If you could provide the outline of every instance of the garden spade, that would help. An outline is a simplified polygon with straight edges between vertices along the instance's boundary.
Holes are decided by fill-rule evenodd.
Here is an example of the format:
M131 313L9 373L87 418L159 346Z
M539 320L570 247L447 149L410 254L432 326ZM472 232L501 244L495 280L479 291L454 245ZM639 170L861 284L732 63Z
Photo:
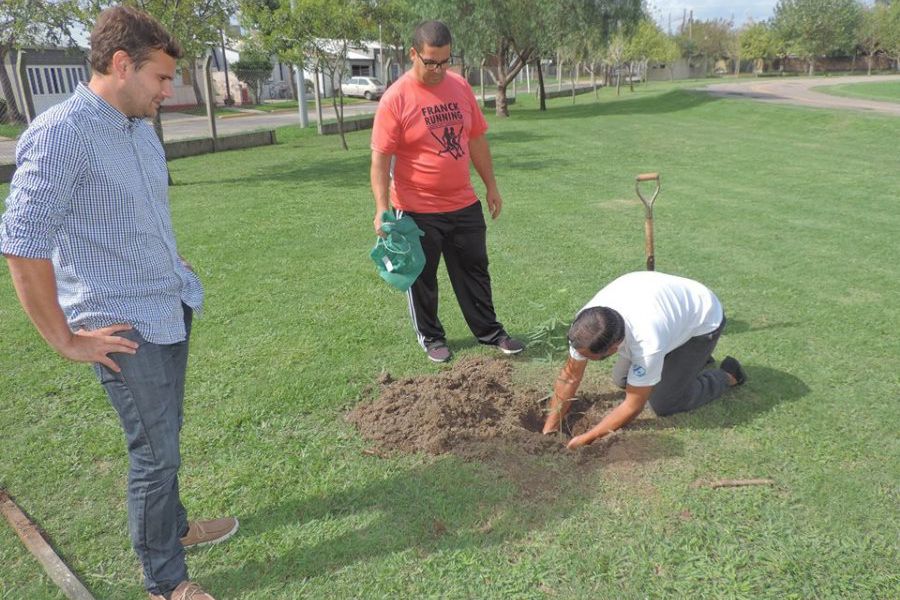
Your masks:
M645 207L645 245L647 258L646 261L646 268L649 272L655 270L654 242L653 231L653 205L660 191L660 178L658 173L645 173L637 176L635 186L637 194ZM649 200L641 193L641 184L644 182L655 182L655 188Z

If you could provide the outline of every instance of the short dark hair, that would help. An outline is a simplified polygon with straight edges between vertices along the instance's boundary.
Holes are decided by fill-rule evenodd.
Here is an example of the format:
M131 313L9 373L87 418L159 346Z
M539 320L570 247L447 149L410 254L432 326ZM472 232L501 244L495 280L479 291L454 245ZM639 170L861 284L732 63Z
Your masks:
M452 35L447 25L440 21L433 21L421 22L415 29L413 37L413 45L417 52L421 52L425 45L436 47L444 47L452 44Z
M126 52L138 69L146 62L151 52L160 49L173 58L182 59L183 51L180 45L157 19L145 12L128 6L115 6L101 12L91 33L90 42L91 46L90 61L93 70L104 74L108 74L113 55L120 50Z
M622 341L625 335L625 322L621 315L615 310L608 307L600 306L584 309L576 318L569 329L568 336L569 343L576 349L586 349L595 354L605 354L613 345Z

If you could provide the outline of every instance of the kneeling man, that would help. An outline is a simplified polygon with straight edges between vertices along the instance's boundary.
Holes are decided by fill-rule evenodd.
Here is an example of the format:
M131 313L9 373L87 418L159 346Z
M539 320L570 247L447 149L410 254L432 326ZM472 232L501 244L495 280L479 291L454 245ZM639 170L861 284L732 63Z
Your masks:
M718 368L706 368L714 362L711 356L725 324L725 316L721 304L713 292L696 281L663 273L647 271L623 275L599 291L579 312L568 333L570 356L556 381L543 433L556 432L580 385L588 360L601 360L618 353L618 361L613 370L614 382L626 391L625 400L591 430L570 440L568 448L579 448L633 421L648 401L657 415L664 416L691 410L715 400L728 388L744 383L746 376L739 362L727 356Z

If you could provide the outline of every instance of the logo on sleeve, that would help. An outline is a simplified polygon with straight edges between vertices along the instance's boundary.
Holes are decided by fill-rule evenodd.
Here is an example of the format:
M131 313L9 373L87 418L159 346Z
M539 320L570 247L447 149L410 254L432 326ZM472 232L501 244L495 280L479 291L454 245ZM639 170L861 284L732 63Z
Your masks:
M456 102L450 102L442 104L428 106L421 109L425 124L433 138L437 141L441 148L438 156L449 155L455 159L465 156L462 141L464 126L463 114Z
M642 377L646 374L646 370L643 366L636 364L635 363L632 367L632 373L637 377Z

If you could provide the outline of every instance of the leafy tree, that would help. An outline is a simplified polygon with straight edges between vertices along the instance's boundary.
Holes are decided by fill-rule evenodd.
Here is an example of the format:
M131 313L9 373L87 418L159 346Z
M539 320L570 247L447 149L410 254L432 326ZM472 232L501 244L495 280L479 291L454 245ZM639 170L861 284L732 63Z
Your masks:
M547 30L552 30L559 21L556 14L560 9L560 3L537 0L421 0L416 7L423 19L439 19L450 25L454 36L454 52L461 52L475 64L480 64L481 60L492 56L494 76L497 83L496 112L498 116L509 116L506 88L526 64L539 54L538 49L546 45Z
M454 36L454 51L462 50L466 55L476 57L475 63L480 63L480 59L490 57L497 83L496 113L501 116L508 116L507 87L527 63L549 54L566 45L567 38L578 27L592 28L606 22L606 30L613 29L617 18L625 19L628 7L636 7L640 13L640 0L563 0L552 2L541 0L421 0L416 5L423 18L438 18L451 25Z
M670 80L674 80L674 70L675 64L681 57L680 49L675 41L675 39L667 35L664 42L660 59L662 61L669 66L670 76Z
M612 35L620 29L625 35L630 34L641 18L645 16L642 10L642 3L638 0L629 0L613 1L574 0L566 3L557 14L559 21L555 26L553 35L549 37L550 42L556 41L556 46L562 56L566 61L585 64L592 76L592 81L596 90L596 73L606 63L608 45Z
M871 76L874 56L881 48L883 36L889 35L884 29L883 24L889 20L890 7L885 4L877 4L871 7L864 7L860 16L856 31L856 44L866 53L867 65L867 74Z
M626 58L627 40L620 31L613 35L608 44L607 51L607 59L615 74L616 78L616 95L620 96L621 74L621 69Z
M882 49L896 61L896 68L900 72L900 1L895 0L891 5L884 22L882 24Z
M242 52L240 60L232 62L231 67L238 79L249 87L252 93L256 104L260 104L260 99L262 84L270 78L273 66L268 55L260 50L250 49Z
M765 71L765 63L777 54L777 42L771 26L768 22L758 22L749 24L742 29L739 34L740 46L742 55L754 61L754 73L758 74Z
M195 97L198 105L202 102L200 89L197 83L197 59L206 55L209 47L218 41L220 29L227 25L229 15L233 13L236 7L235 0L83 0L86 6L86 11L90 22L94 20L101 10L110 6L122 4L138 8L155 17L182 46L187 64L191 66ZM158 110L153 122L159 141L164 143L161 114Z
M394 16L406 14L406 5L400 0L386 0L377 4L364 0L241 0L242 21L254 31L261 46L268 52L275 54L287 62L300 65L311 63L315 71L327 74L332 81L342 81L348 68L347 53L350 47L361 45L363 39L376 36L379 22L386 22ZM339 89L333 97L342 147L347 150L343 127L343 97ZM395 28L392 24L387 28L388 38L395 38Z
M875 10L883 9L879 13L881 17L878 36L879 40L878 48L895 61L897 70L900 71L900 2L896 1L892 2L876 2Z
M412 8L409 0L377 0L371 9L369 18L367 22L368 31L365 35L366 39L377 39L381 42L385 57L385 69L389 63L398 64L402 72L407 58L407 53L411 44L411 34L420 18ZM388 73L384 73L386 85L390 83Z
M662 62L666 61L668 38L655 22L649 19L644 19L639 23L635 32L628 41L626 54L632 60L638 61L640 65L640 71L645 75L650 62Z
M731 21L723 19L715 19L704 21L697 21L692 24L693 56L702 57L704 64L704 72L709 73L711 60L714 65L717 60L731 57L732 40L734 36L733 25Z
M22 122L24 118L18 104L5 66L9 52L29 46L47 44L59 45L66 42L74 46L75 42L72 37L72 26L82 16L76 0L1 0L0 5L0 89L6 100L7 116L10 122Z
M198 72L198 60L208 54L210 47L216 44L220 38L220 30L226 28L230 17L237 10L237 0L87 0L89 14L95 16L104 8L118 4L130 5L141 9L157 18L179 42L184 50L185 62L190 66L192 75L191 79L197 105L202 103Z
M786 41L788 51L806 60L809 66L809 74L813 75L817 58L831 53L850 50L854 42L854 37L861 12L861 7L857 0L779 0L775 12L774 23L782 39Z

